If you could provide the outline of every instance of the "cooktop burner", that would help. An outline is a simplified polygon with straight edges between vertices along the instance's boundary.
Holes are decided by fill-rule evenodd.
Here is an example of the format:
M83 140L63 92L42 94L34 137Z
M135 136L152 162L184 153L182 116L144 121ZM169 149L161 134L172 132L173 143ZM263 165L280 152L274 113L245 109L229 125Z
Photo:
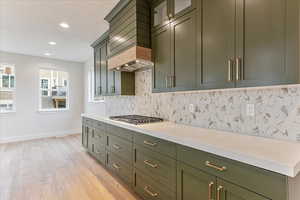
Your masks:
M120 121L128 123L137 125L142 124L158 122L162 122L164 120L160 118L158 118L145 116L135 115L126 115L122 116L114 116L110 117L110 119L118 121Z

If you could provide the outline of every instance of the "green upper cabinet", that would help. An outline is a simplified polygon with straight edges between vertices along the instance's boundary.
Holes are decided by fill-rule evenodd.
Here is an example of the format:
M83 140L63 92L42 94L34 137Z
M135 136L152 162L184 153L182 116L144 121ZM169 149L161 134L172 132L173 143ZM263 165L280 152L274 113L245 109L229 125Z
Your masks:
M152 36L152 47L153 49L152 54L154 63L153 74L153 91L166 91L169 89L171 73L171 41L170 36L171 38L171 32L170 25L168 25L164 27L155 32Z
M216 194L216 199L219 200L269 200L269 198L266 198L255 193L238 186L222 180L220 179L218 179L218 184Z
M298 83L299 76L298 55L299 28L298 5L297 0L176 0L157 0L152 2L152 43L154 67L154 75L153 80L154 88L153 92L160 92L184 90L246 87Z
M99 46L98 46L94 48L94 96L96 97L101 95L101 64L100 66L101 58L101 52Z
M152 23L152 27L155 29L165 25L177 17L181 16L194 9L197 7L197 0L154 0L152 4L152 19L153 17Z
M105 40L100 46L100 53L101 51L100 58L101 74L101 95L106 95L108 94L107 81L108 70L107 69L107 41Z
M200 45L200 41L197 40L197 21L196 12L193 11L172 21L172 22L153 32L152 37L153 59L154 63L153 78L153 92L171 91L196 89L199 85L200 81L201 70L199 66L201 59L197 56L201 48L196 48Z
M198 85L201 73L200 63L201 61L197 55L200 48L197 48L199 44L197 40L197 23L196 12L191 12L178 18L171 23L171 68L172 66L171 84L172 90L186 90L195 89L200 86Z
M297 73L297 57L289 58L287 52L291 47L287 42L290 40L296 41L294 45L298 45L298 35L295 37L289 34L291 24L296 24L292 27L297 27L297 17L293 17L288 13L293 13L291 7L294 3L296 8L295 0L237 0L237 22L236 45L237 52L235 64L237 87L268 85L291 83L294 81L292 79L288 74L291 70Z
M235 55L235 6L235 0L203 0L202 18L203 24L202 38L203 44L203 65L202 69L203 73L202 80L202 88L223 88L234 87L233 74L233 67Z

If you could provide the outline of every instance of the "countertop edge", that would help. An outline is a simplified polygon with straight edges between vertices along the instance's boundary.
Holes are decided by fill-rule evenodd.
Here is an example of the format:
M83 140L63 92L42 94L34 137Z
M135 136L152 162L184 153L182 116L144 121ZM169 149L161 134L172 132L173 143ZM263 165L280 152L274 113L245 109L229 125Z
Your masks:
M226 158L243 163L277 173L293 178L297 176L300 171L300 161L294 167L273 161L270 160L268 161L241 153L224 150L214 146L201 143L196 143L192 141L188 141L185 139L174 136L169 137L165 137L165 134L161 134L157 132L144 129L140 127L122 122L114 121L104 117L87 114L82 114L81 116L104 122L113 125L151 136L161 139L176 143L180 145L186 146L192 148ZM207 129L210 130L212 129Z

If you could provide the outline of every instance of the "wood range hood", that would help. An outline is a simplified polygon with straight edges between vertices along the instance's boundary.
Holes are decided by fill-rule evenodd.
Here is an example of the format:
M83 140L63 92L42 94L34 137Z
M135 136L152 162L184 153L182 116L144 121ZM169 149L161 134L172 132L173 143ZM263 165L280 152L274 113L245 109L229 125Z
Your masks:
M151 68L153 66L151 45L150 41L151 35L150 10L150 4L148 0L121 0L104 19L109 22L109 38L108 69L111 70L132 72L143 69L147 68Z
M152 50L148 48L138 46L134 46L130 48L126 50L125 50L119 54L112 57L108 59L108 66L109 70L113 70L122 71L132 72L138 70L150 68L154 65L151 59L152 55L151 54Z

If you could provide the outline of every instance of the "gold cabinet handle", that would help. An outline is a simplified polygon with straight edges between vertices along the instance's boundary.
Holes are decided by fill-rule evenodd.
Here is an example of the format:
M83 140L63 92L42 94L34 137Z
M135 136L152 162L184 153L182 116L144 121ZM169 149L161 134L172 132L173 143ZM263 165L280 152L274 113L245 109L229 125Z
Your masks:
M226 170L228 169L224 166L218 166L214 164L209 161L206 161L205 164L206 166L217 170L222 172Z
M233 81L232 76L233 73L232 72L233 61L234 60L230 59L228 61L228 80L227 78L228 82L229 82Z
M121 148L117 145L113 145L113 149L114 148L118 150Z
M153 193L155 192L150 191L148 186L145 186L144 189L145 192L149 194L149 195L153 197L157 197L158 195L158 193Z
M157 168L159 166L157 164L153 164L148 160L144 160L144 163L149 166L153 168Z
M241 80L241 70L240 72L241 68L241 59L240 58L236 58L236 79L237 81Z
M113 166L115 169L119 170L121 167L118 165L114 163Z
M208 200L213 200L212 195L212 190L214 183L215 182L210 182L208 186Z
M223 190L223 186L219 186L217 189L217 200L221 200L221 193Z
M143 143L150 146L156 146L158 144L156 143L152 143L148 141L145 140Z

